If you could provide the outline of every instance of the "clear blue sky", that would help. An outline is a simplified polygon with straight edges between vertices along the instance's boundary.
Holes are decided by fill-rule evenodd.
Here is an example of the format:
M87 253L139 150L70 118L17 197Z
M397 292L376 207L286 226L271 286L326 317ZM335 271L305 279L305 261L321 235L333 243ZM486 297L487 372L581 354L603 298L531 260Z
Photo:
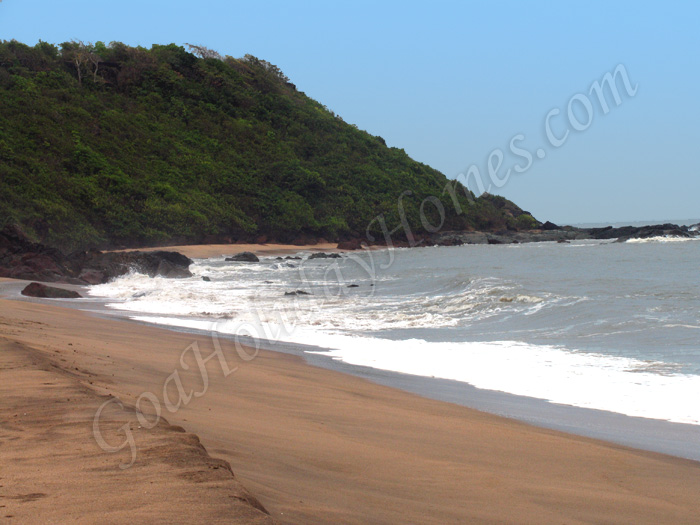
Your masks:
M700 142L700 30L700 2L549 2L271 1L116 1L1 0L0 7L0 38L34 44L40 39L54 44L73 39L149 46L154 43L201 44L237 58L250 53L278 65L299 88L357 126L385 139L389 145L404 148L412 157L454 177L476 164L488 186L487 158L496 147L504 152L503 168L496 174L503 179L508 166L528 164L508 151L511 138L522 133L526 139L516 144L533 154L532 166L492 191L509 197L540 219L565 223L700 218L700 177L697 153ZM619 83L622 103L604 114L589 86L622 63L637 91L631 98ZM567 103L579 92L590 100L593 112L590 127L578 132L567 121ZM546 143L544 118L553 107L562 109L551 124L558 137L569 127L567 142L557 149ZM572 106L579 122L586 122L585 107L580 99ZM534 155L542 147L544 159Z

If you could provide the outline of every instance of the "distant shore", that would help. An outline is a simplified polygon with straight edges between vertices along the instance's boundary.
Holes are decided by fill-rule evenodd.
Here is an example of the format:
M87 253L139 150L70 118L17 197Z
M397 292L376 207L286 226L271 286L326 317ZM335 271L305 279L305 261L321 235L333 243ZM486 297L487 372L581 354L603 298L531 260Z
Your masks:
M196 434L212 456L229 462L236 477L282 523L356 523L512 521L547 523L609 521L694 523L700 510L700 463L637 450L536 427L443 402L433 401L344 374L310 366L294 356L262 351L252 360L242 360L229 346L228 357L236 372L225 379L215 360L209 361L208 392L167 417L169 422ZM3 352L4 357L27 355L83 392L86 405L55 404L53 378L27 372L10 363L3 369L2 421L12 421L14 445L1 450L3 465L11 465L12 493L3 490L8 497L43 493L46 497L7 500L5 511L20 521L47 516L78 516L90 492L80 493L85 475L80 458L85 454L105 466L89 472L95 487L110 482L108 499L95 498L89 508L120 521L122 517L115 508L140 482L148 492L149 469L158 469L157 495L182 521L198 508L191 501L205 504L242 501L230 496L198 495L197 488L179 485L186 478L175 468L188 453L174 444L158 449L169 458L166 462L149 452L166 430L134 430L139 453L132 469L120 471L117 464L129 460L127 449L112 455L96 447L90 426L99 395L114 395L128 408L145 391L162 394L163 382L177 368L185 388L201 389L201 377L193 363L187 371L180 366L180 354L196 341L204 356L213 353L212 338L100 318L79 311L45 304L1 300L2 348L28 349ZM50 440L34 422L14 417L22 401L10 393L21 392L21 400L30 396L39 418L79 419L84 422L70 431L54 432ZM21 468L18 453L31 443L33 452L32 467L46 473L39 478ZM73 459L50 454L71 442L82 442ZM204 458L191 463L194 471L213 472ZM128 516L150 517L145 503ZM111 443L121 443L124 434L112 434ZM188 498L168 495L187 490ZM244 510L231 508L231 519Z

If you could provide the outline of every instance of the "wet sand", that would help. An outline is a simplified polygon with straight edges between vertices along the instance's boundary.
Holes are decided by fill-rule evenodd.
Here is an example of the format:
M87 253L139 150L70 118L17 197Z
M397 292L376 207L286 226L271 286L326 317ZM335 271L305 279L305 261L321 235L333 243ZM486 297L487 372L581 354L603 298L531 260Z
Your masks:
M177 470L192 438L158 449L164 435L183 436L164 424L150 430L138 428L138 422L128 410L144 392L152 392L169 422L197 435L213 459L201 455L197 461L228 460L238 481L281 523L453 523L476 522L588 523L695 523L700 509L700 463L535 427L448 403L434 401L345 374L308 365L298 356L241 348L221 339L226 366L233 371L225 378L218 358L208 360L206 380L195 358L193 342L204 359L216 349L210 336L186 334L117 320L101 319L79 311L37 303L1 300L0 305L0 339L3 359L0 421L7 422L27 398L38 416L2 425L2 432L13 439L0 448L2 515L25 511L29 517L73 517L103 506L90 487L108 487L110 505L128 507L130 495L151 480L158 488L157 498L141 498L146 517L180 515L187 522L187 508L198 503L225 500L220 489L181 498L184 488L167 480L185 481ZM130 418L137 452L135 465L122 472L117 465L130 460L129 449L107 454L94 445L91 413L104 399L97 395L115 395L128 409L105 428L105 439L114 444L125 440L119 417ZM86 399L77 404L59 401L46 389L59 378L69 378ZM165 398L163 386L175 371L190 401L171 413L165 403L182 400L171 378ZM25 373L21 365L4 360L30 354L49 371ZM130 521L133 516L114 514L114 522ZM61 495L59 501L31 494ZM70 453L54 452L78 443ZM221 469L186 467L198 472Z

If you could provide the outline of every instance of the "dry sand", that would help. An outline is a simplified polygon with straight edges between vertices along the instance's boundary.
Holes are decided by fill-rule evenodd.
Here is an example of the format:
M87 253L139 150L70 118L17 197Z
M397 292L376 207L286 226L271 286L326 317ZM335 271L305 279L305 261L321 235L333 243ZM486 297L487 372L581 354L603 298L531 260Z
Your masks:
M176 433L165 424L150 430L141 429L130 411L112 413L115 421L105 423L105 439L111 443L123 442L122 420L130 420L138 453L134 466L121 472L117 465L130 459L129 450L109 454L97 448L92 435L92 415L106 393L118 397L128 408L145 391L152 392L163 405L163 384L176 369L185 391L204 392L204 383L191 349L181 361L182 352L196 341L203 357L213 353L212 339L122 321L98 319L79 311L27 302L1 300L0 305L1 379L0 516L13 515L22 523L48 519L89 521L108 512L109 522L158 521L201 522L226 515L233 520L268 519L246 503L245 491L236 480L260 500L274 518L284 523L454 523L477 522L584 523L697 523L700 512L700 464L534 427L451 404L434 401L343 374L306 365L299 357L264 351L251 360L243 360L230 342L222 342L228 364L234 371L225 379L217 359L209 360L206 392L172 414L162 407L169 422L197 435L212 457L230 462L236 479L201 452L191 434ZM171 380L170 399L178 399Z

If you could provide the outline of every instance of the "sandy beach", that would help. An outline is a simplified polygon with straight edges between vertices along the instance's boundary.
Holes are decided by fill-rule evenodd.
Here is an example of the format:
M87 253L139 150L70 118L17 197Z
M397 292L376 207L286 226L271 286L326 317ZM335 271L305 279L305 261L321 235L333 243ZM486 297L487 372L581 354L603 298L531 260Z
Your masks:
M16 522L75 519L87 522L99 514L116 523L140 520L200 522L210 515L214 521L262 522L271 519L256 508L255 497L280 523L399 523L529 522L544 523L695 523L700 509L700 463L539 428L451 404L431 400L340 373L310 366L296 356L242 348L222 339L221 348L229 374L225 376L212 337L180 333L134 323L101 318L73 309L24 301L0 300L0 343L2 359L0 409L4 447L0 447L2 516L14 516ZM125 441L124 423L130 425L137 452L133 467L121 471L118 465L130 462L130 447L111 454L98 448L93 433L93 417L109 395L123 403L124 410L111 410L103 423L104 439L114 445ZM151 430L140 427L132 408L144 391L156 399L166 420ZM195 358L194 347L208 360L204 375ZM172 378L175 371L189 401L184 403ZM141 404L155 421L152 403Z

